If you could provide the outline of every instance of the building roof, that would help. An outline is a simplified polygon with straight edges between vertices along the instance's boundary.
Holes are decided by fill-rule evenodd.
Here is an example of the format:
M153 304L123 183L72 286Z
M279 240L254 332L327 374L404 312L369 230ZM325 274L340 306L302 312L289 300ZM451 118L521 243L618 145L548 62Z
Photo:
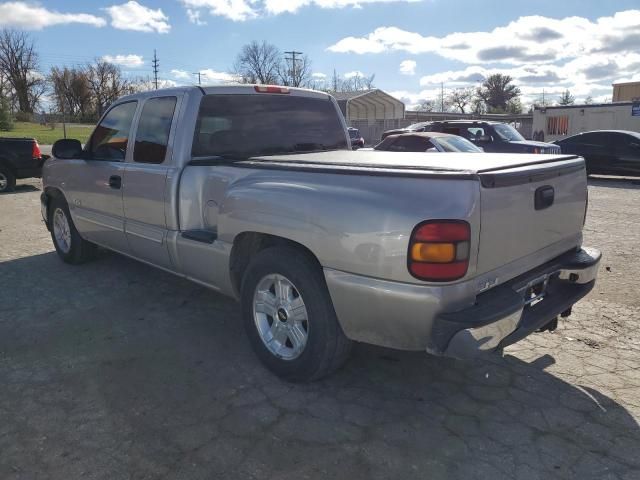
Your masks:
M352 99L373 92L378 89L370 89L366 90L347 92L328 92L338 101L350 100Z
M630 106L635 103L631 101L622 101L620 102L601 103L595 104L585 104L563 105L558 105L543 107L539 106L535 106L533 110L540 111L550 110L557 109L573 109L578 108L582 109L586 108L605 107L609 107Z

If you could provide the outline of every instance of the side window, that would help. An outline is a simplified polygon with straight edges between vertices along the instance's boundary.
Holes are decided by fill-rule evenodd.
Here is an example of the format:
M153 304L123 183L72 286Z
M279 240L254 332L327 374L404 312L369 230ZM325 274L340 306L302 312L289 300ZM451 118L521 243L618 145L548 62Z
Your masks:
M140 163L148 163L159 164L164 162L166 154L170 130L177 100L177 97L159 97L147 100L144 105L137 127L134 149L134 161Z
M120 161L124 161L126 153L132 121L138 104L134 101L121 104L116 106L111 109L96 128L89 143L88 152L92 159L99 160Z
M456 135L460 135L461 133L461 129L458 127L449 126L445 126L442 130L443 133L446 133Z
M485 131L483 128L479 127L471 127L466 129L467 130L463 132L463 136L471 140L476 140L483 136L485 136Z

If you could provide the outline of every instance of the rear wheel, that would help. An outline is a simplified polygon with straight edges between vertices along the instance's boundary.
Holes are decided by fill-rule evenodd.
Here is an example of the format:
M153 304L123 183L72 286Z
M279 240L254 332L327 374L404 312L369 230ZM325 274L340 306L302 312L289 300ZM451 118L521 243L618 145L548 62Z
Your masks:
M94 256L96 249L96 245L83 239L78 232L71 218L66 201L62 198L53 198L49 206L49 223L51 231L52 240L55 248L61 259L67 263L74 264L80 264L90 259Z
M274 247L263 250L251 262L243 278L241 295L243 322L253 349L264 365L277 375L287 380L300 382L320 379L341 367L348 357L352 343L344 334L339 324L319 265L305 253L291 247Z
M15 188L16 182L16 178L10 170L6 167L0 165L0 193L5 192L12 192Z

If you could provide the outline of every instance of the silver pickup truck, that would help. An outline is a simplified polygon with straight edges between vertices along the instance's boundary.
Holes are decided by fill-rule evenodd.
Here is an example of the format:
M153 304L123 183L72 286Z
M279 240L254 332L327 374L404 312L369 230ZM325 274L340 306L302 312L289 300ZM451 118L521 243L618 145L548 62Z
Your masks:
M275 373L291 381L315 380L337 369L347 358L353 341L465 358L501 349L537 330L551 330L594 285L600 258L598 250L580 247L587 204L587 183L584 162L579 156L557 155L352 152L344 120L334 99L325 93L268 86L201 87L160 90L120 98L103 116L83 149L78 141L62 140L54 144L53 157L45 164L42 213L59 256L67 263L80 263L90 258L97 245L113 250L191 280L239 300L247 335L258 357Z

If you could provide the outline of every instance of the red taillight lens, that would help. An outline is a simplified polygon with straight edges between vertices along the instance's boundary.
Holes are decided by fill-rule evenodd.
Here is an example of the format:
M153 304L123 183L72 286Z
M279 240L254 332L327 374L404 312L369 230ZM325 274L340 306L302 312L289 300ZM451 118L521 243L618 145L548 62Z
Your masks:
M451 281L461 278L466 274L469 262L470 244L470 227L467 222L455 220L439 220L423 222L416 227L411 236L408 253L408 269L413 276L422 280L433 281Z
M289 94L290 92L289 88L285 87L274 86L268 85L256 85L254 88L256 92L261 93L272 93L285 94Z
M32 158L40 158L41 156L41 151L37 141L34 141L32 147Z

